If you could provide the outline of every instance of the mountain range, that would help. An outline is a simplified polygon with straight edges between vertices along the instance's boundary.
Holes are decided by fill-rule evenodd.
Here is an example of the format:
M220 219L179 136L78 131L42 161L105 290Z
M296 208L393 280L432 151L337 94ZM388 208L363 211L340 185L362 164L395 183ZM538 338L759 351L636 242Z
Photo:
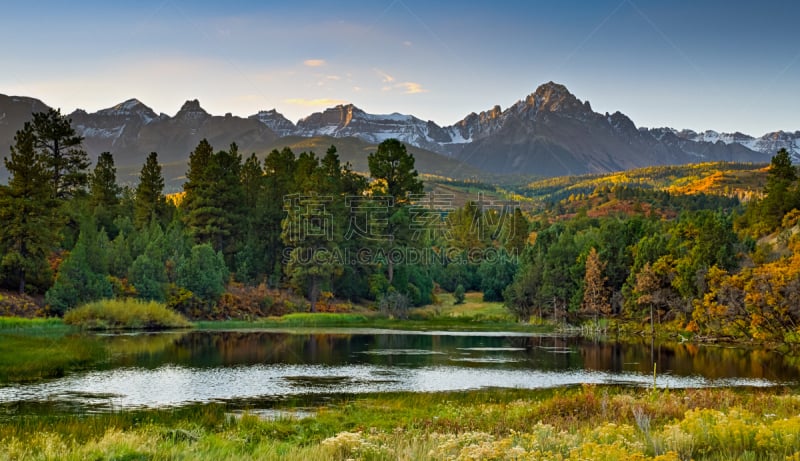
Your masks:
M105 151L113 152L118 165L142 165L148 152L157 151L162 162L185 162L189 154L203 137L219 150L236 141L242 152L263 154L275 147L336 144L343 158L358 166L365 164L365 155L384 139L396 138L407 144L418 158L417 167L423 172L454 177L517 174L544 176L609 172L654 165L678 164L711 161L767 162L778 149L787 148L796 161L800 161L800 131L768 133L758 138L747 134L637 127L631 119L620 112L601 114L593 111L589 102L580 100L560 84L549 82L538 87L533 93L504 109L499 106L477 113L471 113L453 125L444 126L409 115L396 113L382 115L370 114L351 104L339 105L308 116L294 123L275 110L262 111L246 118L232 115L216 116L205 111L197 100L187 101L174 116L156 113L138 99L131 99L110 108L91 113L79 109L69 115L77 132L85 138L84 146L92 158ZM0 95L0 150L7 152L16 131L36 112L48 109L46 103L33 98Z

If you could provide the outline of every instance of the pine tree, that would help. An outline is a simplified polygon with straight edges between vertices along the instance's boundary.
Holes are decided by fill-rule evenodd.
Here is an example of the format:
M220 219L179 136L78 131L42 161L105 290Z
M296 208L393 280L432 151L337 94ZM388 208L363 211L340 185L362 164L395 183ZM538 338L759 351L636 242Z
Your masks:
M151 152L148 157L141 171L137 188L135 194L135 200L134 217L137 227L141 228L148 224L153 217L160 218L163 216L166 206L165 198L163 193L164 185L164 179L162 175L162 169L158 161L157 152Z
M116 172L113 156L108 152L104 152L99 157L94 170L89 176L90 190L89 204L90 208L94 213L98 224L101 228L105 228L111 235L116 235L117 231L113 224L118 212L120 197L122 190L117 183Z
M229 273L221 253L217 252L208 244L201 244L193 247L189 256L178 265L177 272L177 283L190 291L208 304L216 303L224 292Z
M376 152L368 155L368 164L371 177L382 186L379 192L391 198L394 206L389 210L387 233L392 238L388 243L389 252L395 247L409 245L411 236L407 206L411 203L412 196L422 194L423 190L423 185L418 176L413 155L408 154L406 146L396 139L390 138L379 144ZM390 257L387 262L387 279L391 283L394 277L394 260Z
M504 248L513 256L521 255L528 243L530 233L529 228L529 223L527 219L523 214L520 208L517 207L511 216L503 222L505 239Z
M265 209L264 205L267 200L265 196L265 181L264 172L260 162L253 153L245 162L242 167L241 176L244 209L248 210L243 223L243 243L235 257L236 265L236 277L238 281L254 283L259 276L267 273L266 259L267 249L264 243L262 225L264 221Z
M209 170L213 155L213 147L204 138L190 155L189 160L188 170L186 174L187 179L183 186L184 192L184 197L180 205L187 211L184 217L186 224L191 227L194 217L190 215L191 211L206 206L202 201L205 197L201 193L208 188L208 184L211 180L209 177Z
M133 285L141 299L159 301L164 301L166 297L167 274L164 265L161 261L156 260L147 253L138 256L129 268L128 275L129 282Z
M85 303L105 298L110 298L113 294L113 288L108 278L108 256L110 244L105 232L97 230L96 225L91 219L81 224L81 231L77 243L66 259L59 268L55 283L46 293L46 300L52 311L61 315L67 310Z
M49 109L48 111L33 114L32 128L35 148L42 156L50 177L51 194L54 198L65 199L85 191L88 180L87 170L90 164L87 154L81 147L84 138L77 135L71 124L71 120L65 116L61 114L60 110Z
M182 205L185 211L184 218L188 230L197 243L210 243L216 251L222 251L230 268L234 266L234 256L238 248L239 238L246 211L243 207L245 196L241 181L241 157L235 144L231 144L229 151L221 151L215 154L207 141L203 140L191 155L187 177L188 181L184 184L185 196Z
M119 204L119 196L122 190L117 183L116 173L116 169L113 156L108 152L103 152L99 157L94 170L90 175L90 204L93 208L98 207L102 207L111 208Z
M418 173L415 167L415 160L413 155L408 154L406 146L396 139L391 138L384 141L379 145L375 153L368 155L368 163L371 177L384 182L387 195L393 197L397 204L408 203L409 195L423 193L423 184L418 178Z
M265 159L264 164L265 178L263 212L263 220L259 226L262 232L261 241L266 249L265 260L265 266L268 272L270 284L276 286L282 277L282 261L286 246L282 239L282 221L285 216L283 200L287 195L298 192L294 183L294 174L296 167L296 161L294 153L287 147L280 151L276 150L271 151Z
M760 219L772 230L779 226L785 214L789 211L799 206L797 191L793 188L797 179L797 172L786 149L781 149L772 157L765 190L765 196L761 205L761 214Z
M19 293L25 293L27 281L35 279L38 289L44 289L49 285L51 277L47 259L57 238L57 220L52 211L54 207L49 188L49 177L43 158L35 152L35 135L31 123L26 123L23 129L17 132L14 145L11 149L10 158L5 158L5 165L11 175L8 186L0 189L0 236L0 247L4 254L0 263L5 281L15 283Z

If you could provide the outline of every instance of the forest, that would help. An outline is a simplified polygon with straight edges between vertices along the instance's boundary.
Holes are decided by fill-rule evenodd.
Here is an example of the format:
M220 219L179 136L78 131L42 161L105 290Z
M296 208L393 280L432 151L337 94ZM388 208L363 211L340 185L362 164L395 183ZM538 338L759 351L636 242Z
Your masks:
M102 153L93 167L68 119L56 110L38 113L18 131L5 163L11 178L0 190L0 286L44 306L46 315L61 316L78 306L104 299L155 300L193 319L224 319L321 310L335 302L358 303L400 319L413 307L435 304L439 292L481 291L485 301L502 301L520 322L537 318L573 324L621 319L654 328L665 325L701 337L797 342L800 317L800 241L797 236L800 202L797 171L785 149L776 153L765 173L763 191L739 194L642 187L642 178L590 178L569 194L551 193L546 207L538 207L521 193L506 193L507 200L488 200L481 195L457 208L451 195L430 192L415 167L414 158L398 140L384 140L368 158L369 172L357 172L341 162L334 145L323 154L274 150L262 158L241 153L235 143L220 150L203 139L190 154L182 193L166 195L157 152L151 153L141 168L137 187L119 187L113 153ZM657 179L675 175L673 167L653 167L643 174ZM588 212L609 203L626 203L603 214ZM560 179L545 181L543 190L556 191ZM750 167L733 164L714 166L736 172Z

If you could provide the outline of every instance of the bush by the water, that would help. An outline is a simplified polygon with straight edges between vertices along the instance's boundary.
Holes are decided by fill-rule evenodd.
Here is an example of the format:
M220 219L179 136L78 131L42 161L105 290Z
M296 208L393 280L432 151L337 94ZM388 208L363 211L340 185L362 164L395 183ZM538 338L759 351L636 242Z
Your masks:
M139 300L129 299L125 300L104 300L90 303L69 311L64 316L64 323L88 329L161 329L190 327L191 323L183 316L167 308L164 304L152 301L148 302Z

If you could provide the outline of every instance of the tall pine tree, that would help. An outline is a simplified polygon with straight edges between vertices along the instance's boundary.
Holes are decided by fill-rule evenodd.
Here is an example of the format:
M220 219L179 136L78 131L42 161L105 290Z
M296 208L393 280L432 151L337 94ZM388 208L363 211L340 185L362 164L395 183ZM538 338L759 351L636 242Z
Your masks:
M234 257L239 247L239 240L245 216L244 202L245 196L241 180L241 158L236 144L232 144L229 150L213 154L213 149L204 139L190 156L189 169L187 173L187 181L184 185L185 195L182 205L185 211L184 218L188 230L198 244L205 243L211 244L215 251L222 252L229 267L234 267Z
M377 181L381 186L377 192L392 199L393 205L389 211L387 233L392 239L388 242L387 254L396 248L408 245L411 238L408 207L413 197L423 193L423 185L418 176L413 155L408 154L406 146L396 139L392 138L380 143L376 151L368 156L368 164L371 177ZM387 279L391 283L394 277L394 263L393 258L387 258Z
M48 187L50 178L43 158L36 153L36 144L35 133L31 124L27 122L23 129L17 132L14 145L11 149L10 158L5 158L5 165L11 175L9 185L0 189L0 236L0 247L4 254L0 263L2 269L4 282L15 285L20 293L25 293L28 281L35 281L37 291L46 289L50 282L51 276L47 259L57 238L57 220L53 213L54 204Z
M71 124L71 120L62 114L59 110L50 109L45 112L34 113L31 125L34 138L34 147L41 156L49 174L51 191L53 198L65 199L85 191L88 181L87 169L91 165L87 155L82 148L83 138L77 135Z
M121 187L117 184L116 169L113 156L108 152L103 152L99 157L93 172L89 175L90 191L90 206L93 208L99 207L112 208L119 204L119 196L121 193Z
M164 179L162 175L162 169L158 161L157 152L151 152L148 157L141 171L138 185L136 189L135 196L134 219L137 227L141 228L147 225L154 216L157 220L163 216L166 205L165 198L163 193L164 185Z
M94 213L99 227L104 228L113 238L118 232L114 225L114 221L117 217L120 200L120 195L122 190L117 183L116 172L113 156L108 152L104 152L99 157L93 172L89 176L90 189L89 204L90 208Z

